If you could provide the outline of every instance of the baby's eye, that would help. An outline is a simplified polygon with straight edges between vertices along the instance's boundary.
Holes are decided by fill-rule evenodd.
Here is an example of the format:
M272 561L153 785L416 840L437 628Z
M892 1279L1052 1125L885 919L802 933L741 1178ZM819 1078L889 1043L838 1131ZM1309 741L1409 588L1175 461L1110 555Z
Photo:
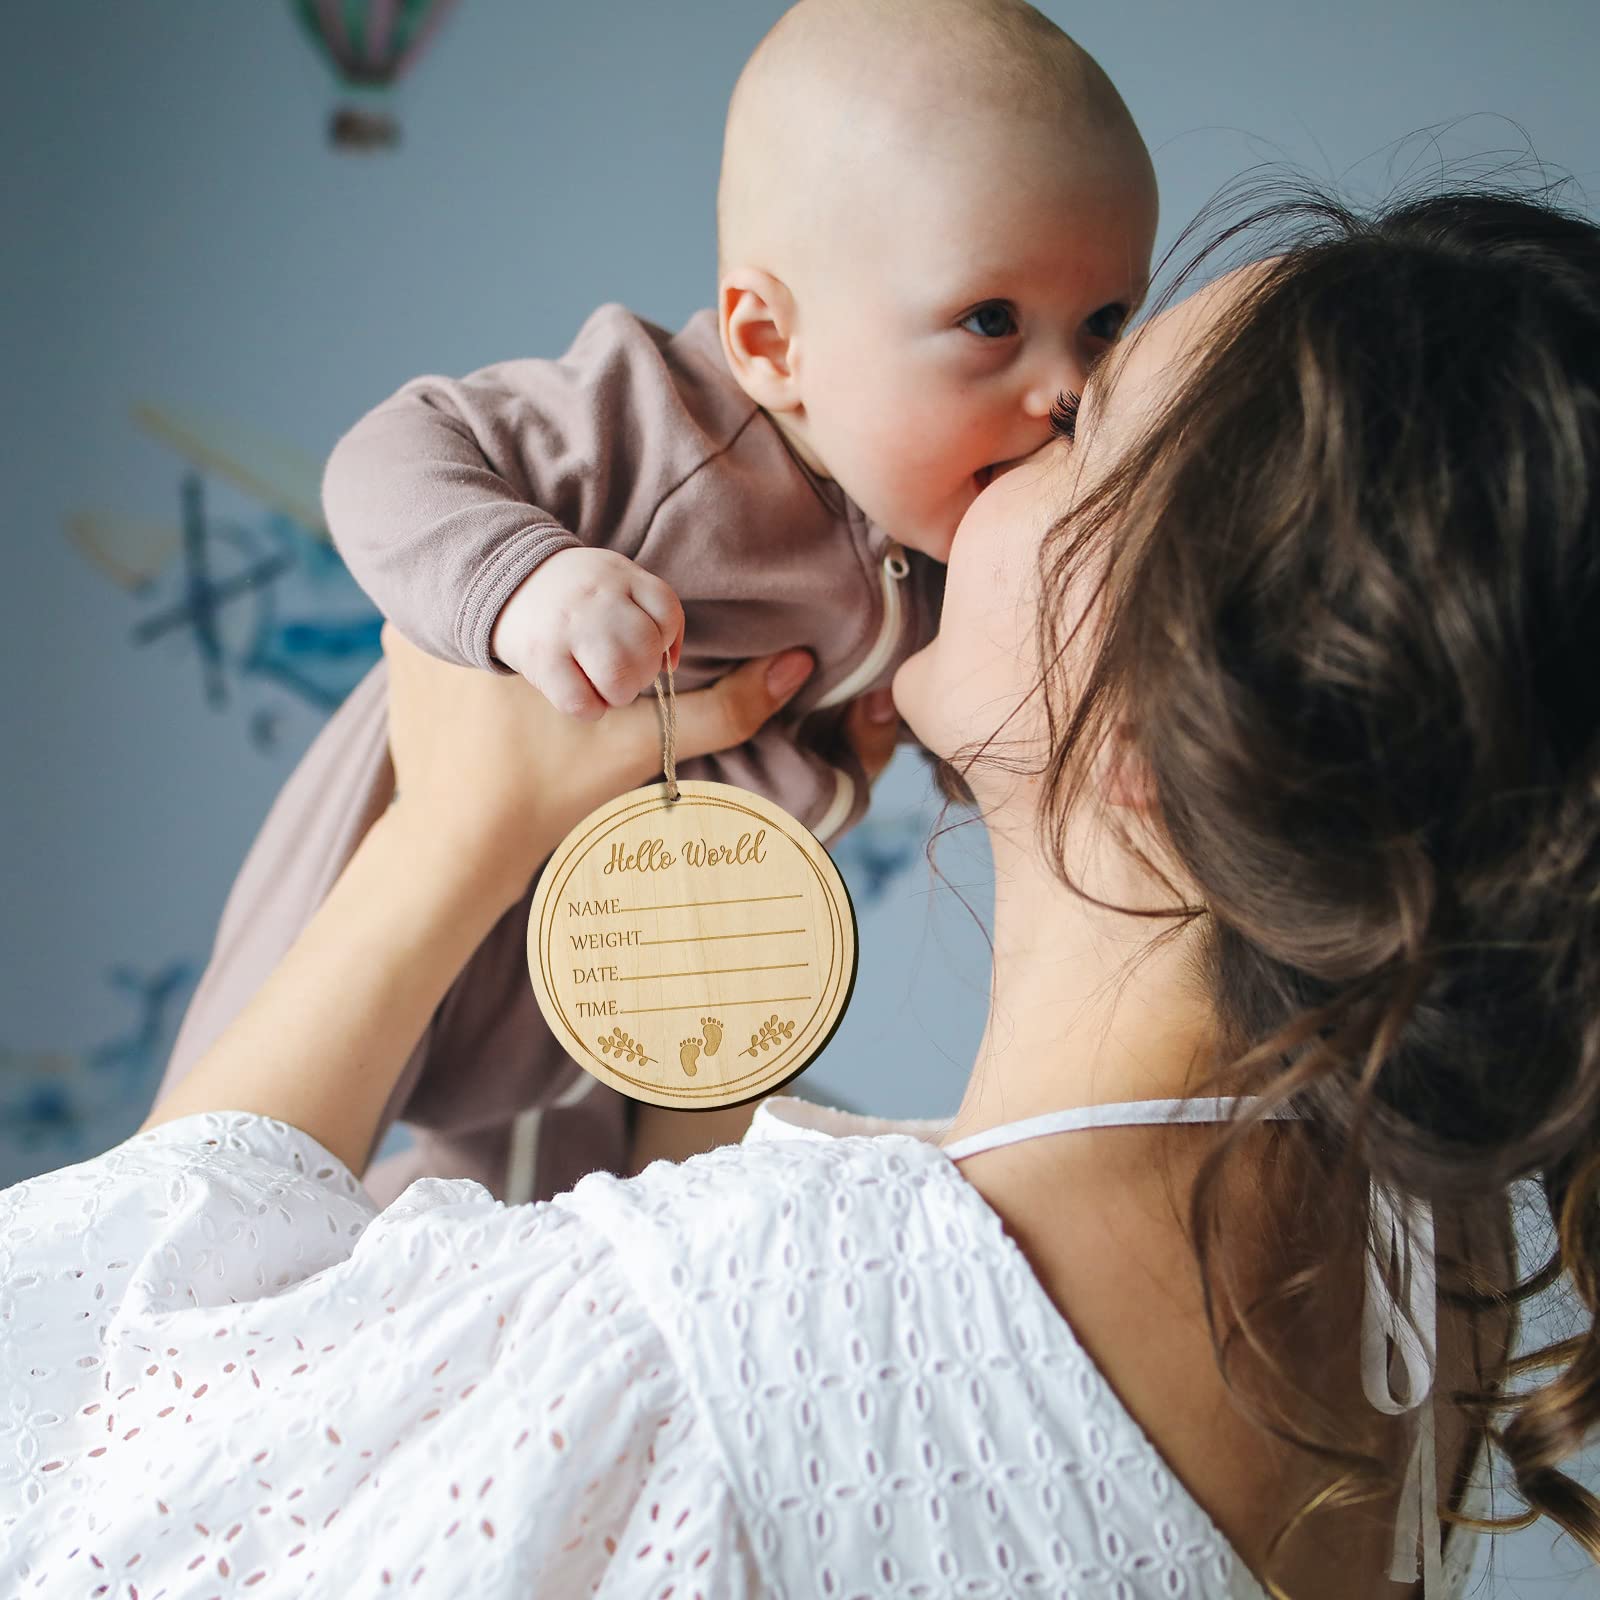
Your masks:
M1017 331L1017 324L1011 308L1007 303L993 300L977 307L961 320L960 326L986 339L997 339L1007 337Z
M1129 307L1120 303L1108 305L1099 309L1088 318L1085 325L1092 338L1114 341L1119 336L1129 316Z

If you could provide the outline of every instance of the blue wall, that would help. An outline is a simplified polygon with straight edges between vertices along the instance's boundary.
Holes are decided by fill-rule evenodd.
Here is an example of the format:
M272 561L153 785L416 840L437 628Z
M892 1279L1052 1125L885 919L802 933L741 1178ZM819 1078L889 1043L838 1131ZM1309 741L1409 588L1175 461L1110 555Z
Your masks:
M323 713L263 671L225 681L226 704L210 706L192 631L136 647L132 630L182 600L180 564L169 561L141 594L117 587L64 536L83 512L177 527L182 466L177 452L136 425L129 408L145 399L285 441L314 465L344 425L409 375L561 349L592 305L613 298L671 325L708 300L714 283L713 200L723 104L742 59L782 6L769 0L541 4L533 0L467 0L398 98L405 140L395 154L335 154L324 137L332 82L281 4L268 0L85 0L8 5L0 71L5 246L0 257L0 429L4 429L6 581L0 585L0 751L5 751L0 844L0 1183L121 1135L134 1124L242 850ZM1163 186L1164 243L1224 179L1261 160L1284 159L1372 194L1447 157L1538 156L1592 185L1600 163L1593 97L1600 17L1592 3L1357 0L1326 8L1237 0L1204 5L1125 0L1115 5L1044 5L1106 65L1148 136ZM978 1037L986 992L986 945L972 918L916 867L865 910L859 998L812 1087L888 1114L938 1113L952 1105ZM279 624L358 621L361 601L261 504L212 476L204 485L221 575L280 554L291 569L272 585ZM359 666L361 641L283 631L276 635L326 690ZM879 810L915 829L931 814L921 767L907 761L887 778ZM971 828L944 852L951 877L985 905L987 862ZM224 646L237 654L265 624L237 599L223 608ZM1572 1558L1540 1566L1541 1533L1508 1548L1509 1570L1572 1571Z

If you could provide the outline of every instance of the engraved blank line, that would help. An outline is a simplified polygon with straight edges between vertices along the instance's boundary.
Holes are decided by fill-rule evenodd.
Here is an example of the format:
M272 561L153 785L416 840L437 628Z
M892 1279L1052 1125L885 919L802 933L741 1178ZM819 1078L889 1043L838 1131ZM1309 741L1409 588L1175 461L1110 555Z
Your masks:
M799 894L700 901L639 908L622 908L611 915L638 914L673 909L683 909L704 906L761 903L805 898Z
M730 969L698 969L686 972L647 974L621 975L617 981L648 981L654 979L693 977L776 970L792 970L807 967L810 963L789 963L763 966L753 966Z
M698 1002L691 1004L654 1007L608 1013L612 1015L638 1015L677 1010L699 1010L704 1008L725 1007L731 1004L767 1005L794 1002L810 1001L813 996L796 996L774 997L766 999L737 1000L730 1002L721 1000Z
M806 929L792 929L790 930L769 930L719 935L685 936L663 940L639 941L640 946L655 946L687 942L707 942L715 940L742 939L806 933Z

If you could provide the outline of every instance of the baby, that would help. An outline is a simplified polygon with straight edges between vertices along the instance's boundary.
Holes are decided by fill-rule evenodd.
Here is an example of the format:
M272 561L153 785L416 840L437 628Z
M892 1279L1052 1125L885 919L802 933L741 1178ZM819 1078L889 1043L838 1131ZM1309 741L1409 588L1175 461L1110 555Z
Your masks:
M709 682L740 660L801 645L818 665L789 711L740 748L680 769L768 794L827 842L861 818L868 786L838 730L846 701L887 682L935 630L945 562L958 524L997 466L1033 452L1051 433L1050 410L1115 338L1145 290L1157 212L1152 164L1124 104L1097 64L1023 0L801 0L762 41L738 81L728 115L720 189L718 303L672 335L612 306L596 311L560 360L513 360L456 380L418 378L362 420L333 450L323 488L330 532L352 572L399 630L440 658L523 675L561 709L588 718L633 700L672 655L683 689ZM539 1018L525 964L526 901L484 943L436 1014L390 1107L415 1129L415 1146L368 1177L380 1202L420 1175L474 1177L510 1203L560 1192L591 1167L622 1168L626 1105L564 1055ZM227 902L212 959L180 1032L166 1082L179 1078L239 1010L310 916L389 796L384 676L378 667L328 723L278 798Z

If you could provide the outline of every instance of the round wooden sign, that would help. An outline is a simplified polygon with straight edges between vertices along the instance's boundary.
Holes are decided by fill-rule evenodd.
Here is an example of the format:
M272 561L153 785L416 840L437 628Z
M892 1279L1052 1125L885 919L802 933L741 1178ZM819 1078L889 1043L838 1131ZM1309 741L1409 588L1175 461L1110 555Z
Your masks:
M574 1059L602 1081L633 1098L685 1111L731 1105L767 1094L798 1074L824 1047L844 1013L855 981L858 940L847 888L823 847L795 818L764 798L729 784L684 780L674 801L664 783L632 791L590 814L560 845L543 872L532 902L528 938L529 966L538 1003L551 1029Z

